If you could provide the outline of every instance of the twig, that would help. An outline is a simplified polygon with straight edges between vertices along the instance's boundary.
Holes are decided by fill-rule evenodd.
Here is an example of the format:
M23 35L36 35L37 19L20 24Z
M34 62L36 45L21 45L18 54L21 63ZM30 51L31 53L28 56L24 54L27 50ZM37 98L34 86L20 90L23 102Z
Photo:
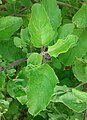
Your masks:
M21 13L22 12L26 11L28 9L26 8L22 8L19 12L15 14L16 13L11 14L11 16L15 16Z
M57 1L59 2L56 3L59 5L66 6L72 8L76 9L74 10L79 10L79 8L78 7L74 7L70 4L62 2Z
M84 85L85 84L87 84L87 80L86 82L80 84L75 87L76 88L77 88Z
M17 13L19 13L23 12L27 10L27 8L23 8Z
M81 1L78 3L83 4L87 4L87 2L81 2Z
M15 61L7 66L1 67L0 66L0 71L4 71L4 70L18 65L23 62L27 60L27 58L22 58L22 59Z

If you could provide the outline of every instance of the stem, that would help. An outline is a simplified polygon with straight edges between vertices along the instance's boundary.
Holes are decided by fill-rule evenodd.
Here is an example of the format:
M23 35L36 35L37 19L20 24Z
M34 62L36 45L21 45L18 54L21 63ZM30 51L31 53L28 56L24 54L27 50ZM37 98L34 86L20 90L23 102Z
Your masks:
M78 7L74 7L70 4L62 2L59 2L58 0L57 4L60 5L68 7L73 8L76 10L80 10L79 9Z
M75 87L76 88L77 88L84 85L85 84L87 84L87 80L86 82L82 83Z
M87 110L85 110L84 113L83 120L86 120Z
M22 59L15 61L7 66L1 67L0 66L0 71L4 71L4 70L18 65L23 62L27 60L27 58L22 58Z
M21 13L27 10L27 8L22 8L18 13L14 13L10 15L12 16L21 15L20 13ZM22 16L23 16L23 15L22 14Z
M46 61L44 53L45 51L45 47L43 47L45 46L41 47L41 52L43 59L43 63L46 64Z

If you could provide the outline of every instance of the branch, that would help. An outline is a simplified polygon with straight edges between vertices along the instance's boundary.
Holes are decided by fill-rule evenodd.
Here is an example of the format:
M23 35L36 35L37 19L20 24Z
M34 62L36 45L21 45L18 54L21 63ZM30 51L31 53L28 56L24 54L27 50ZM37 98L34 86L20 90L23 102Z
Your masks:
M27 10L27 8L22 8L19 12L15 14L16 13L11 14L11 16L15 16L19 14L22 15L19 13L21 13Z
M23 62L27 60L27 58L22 58L22 59L15 61L7 66L1 67L0 66L0 71L4 71L4 70L18 65Z
M79 10L79 8L78 7L74 7L70 4L62 2L57 2L58 5L66 6L67 7L74 8L75 10Z

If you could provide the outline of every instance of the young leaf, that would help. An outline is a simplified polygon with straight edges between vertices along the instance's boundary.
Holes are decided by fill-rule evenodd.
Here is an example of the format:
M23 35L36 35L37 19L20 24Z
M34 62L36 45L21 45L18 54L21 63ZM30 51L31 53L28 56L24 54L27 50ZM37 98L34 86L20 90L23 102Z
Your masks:
M57 42L57 44L56 42L53 46L49 46L48 48L48 52L50 55L51 56L56 57L60 54L65 53L72 47L75 45L76 45L77 40L78 40L77 36L73 35L68 35L65 40L59 39Z
M0 115L1 115L1 112L7 112L7 109L9 108L9 102L3 99L0 99ZM1 110L3 110L1 111ZM0 117L1 117L1 116Z
M53 70L49 65L45 64L46 65L42 65L34 68L29 71L30 72L29 79L30 79L28 85L27 93L28 99L28 104L29 112L34 115L38 114L41 111L47 106L51 98L52 93L53 95L54 88L57 82L59 82L58 79Z
M41 48L39 47L47 45L52 41L54 34L54 32L50 23L50 21L47 15L44 7L42 7L44 6L37 3L33 5L32 9L32 13L31 18L29 24L29 29L31 37L31 40L34 46L38 48Z
M28 27L24 29L21 29L20 38L21 36L22 41L23 41L27 44L29 45L30 40L29 37L29 32Z
M54 30L55 30L60 26L62 18L61 17L61 11L58 6L56 0L42 0L42 3L45 8L48 15L50 19L51 24Z
M17 47L22 48L22 44L23 46L22 41L19 37L15 37L14 40L14 45Z
M25 83L23 82L26 82L22 79L15 79L10 81L9 81L7 85L7 91L11 97L15 98L18 97L25 96L26 95L24 87L25 87Z
M27 64L40 65L41 65L42 61L42 56L40 54L36 53L33 53L28 57Z
M13 34L15 32L19 29L22 24L22 18L16 17L9 16L5 17L2 17L0 20L0 42L3 40L8 40Z
M79 81L86 82L87 80L87 62L86 62L83 60L78 58L78 59L75 60L74 65L72 69L73 69L73 72L75 76Z
M30 41L29 37L29 33L28 28L24 28L26 29L21 29L20 38L18 37L14 37L14 43L16 47L22 48L22 51L26 53L27 53L28 49L27 51L27 45L29 45Z
M87 4L83 4L82 6L73 17L72 20L73 23L79 28L86 28L87 26Z

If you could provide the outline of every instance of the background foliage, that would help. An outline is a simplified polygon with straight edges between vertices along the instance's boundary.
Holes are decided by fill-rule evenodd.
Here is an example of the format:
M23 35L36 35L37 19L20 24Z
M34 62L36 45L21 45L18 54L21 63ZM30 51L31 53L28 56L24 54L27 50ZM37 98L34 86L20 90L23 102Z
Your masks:
M87 88L87 0L0 0L0 119L3 120L87 120L86 114L87 110L87 92L86 94Z

